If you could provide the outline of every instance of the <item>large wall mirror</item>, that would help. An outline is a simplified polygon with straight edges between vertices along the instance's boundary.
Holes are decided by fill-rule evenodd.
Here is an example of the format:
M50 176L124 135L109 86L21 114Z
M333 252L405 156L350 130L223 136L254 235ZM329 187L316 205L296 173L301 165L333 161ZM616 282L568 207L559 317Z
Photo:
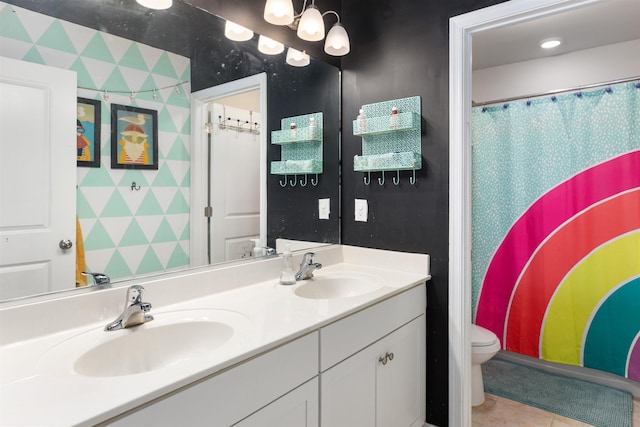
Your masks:
M18 251L13 244L22 205L33 212L33 206L20 196L20 176L2 184L2 193L17 201L9 224L5 202L0 209L0 272L0 302L44 294L90 288L94 281L79 271L107 273L114 283L221 262L256 259L253 239L260 239L259 245L275 248L278 238L319 244L339 243L340 75L338 67L312 58L307 67L293 67L285 62L286 52L270 56L258 51L258 34L241 43L224 37L225 19L179 0L168 10L148 10L132 0L58 0L52 3L35 0L0 1L0 55L24 63L75 73L77 80L77 145L72 164L66 161L64 166L74 170L72 190L66 192L67 223L72 222L72 236L60 235L45 244L31 242ZM323 112L323 170L313 185L281 185L282 176L270 174L270 163L281 159L281 147L271 144L271 132L280 129L283 118ZM213 228L202 246L202 223L212 221L195 202L211 195L227 200L228 208L212 205L213 215L243 218L253 225L222 241ZM46 260L34 269L12 255L54 242L55 253L66 253L76 261L75 273L67 280L56 280ZM205 173L213 179L194 182L194 162L227 167L225 186L218 185L219 168ZM16 170L49 191L52 186L35 164L24 160ZM195 94L209 90L223 95L207 98L202 110L193 109ZM318 199L330 199L330 219L319 219ZM211 124L195 129L196 116L207 111ZM0 156L8 159L9 138L2 137ZM7 119L29 128L34 119ZM215 251L208 241L217 239ZM64 250L66 239L74 245ZM215 91L230 85L236 89Z

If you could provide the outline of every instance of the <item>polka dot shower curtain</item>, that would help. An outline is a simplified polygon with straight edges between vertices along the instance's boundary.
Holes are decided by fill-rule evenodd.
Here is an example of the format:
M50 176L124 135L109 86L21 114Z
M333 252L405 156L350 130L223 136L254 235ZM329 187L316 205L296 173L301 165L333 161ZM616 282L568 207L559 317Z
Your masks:
M521 100L502 105L474 108L472 112L472 210L472 263L474 321L498 334L504 349L546 360L598 369L640 381L640 81L614 85L595 90Z

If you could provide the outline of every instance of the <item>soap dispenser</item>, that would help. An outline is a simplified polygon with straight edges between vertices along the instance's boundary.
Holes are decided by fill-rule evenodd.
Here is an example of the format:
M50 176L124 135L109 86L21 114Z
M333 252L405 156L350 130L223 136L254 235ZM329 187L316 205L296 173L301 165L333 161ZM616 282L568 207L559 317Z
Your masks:
M261 243L261 239L249 239L254 242L254 247L252 253L253 257L260 257L265 255L265 251L264 248Z
M400 118L398 114L398 110L397 107L393 107L391 111L390 120L390 129L396 129L400 127Z
M293 265L292 254L290 250L290 245L287 244L283 253L283 263L281 275L280 280L280 285L293 285L296 283L295 274L293 270Z
M311 117L309 120L308 133L308 139L311 140L316 140L318 139L317 134L317 126L315 122L315 118Z
M357 130L359 134L363 134L366 133L367 127L367 117L363 109L361 108L358 115L357 116Z

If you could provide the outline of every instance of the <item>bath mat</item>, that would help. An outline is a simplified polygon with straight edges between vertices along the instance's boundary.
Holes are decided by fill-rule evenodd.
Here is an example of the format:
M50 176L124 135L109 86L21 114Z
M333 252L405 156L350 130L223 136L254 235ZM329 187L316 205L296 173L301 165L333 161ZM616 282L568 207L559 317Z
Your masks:
M633 396L628 392L576 379L549 373L541 370L494 358L483 364L482 368L486 392L542 409L560 415L578 420L595 426L608 427L632 427Z

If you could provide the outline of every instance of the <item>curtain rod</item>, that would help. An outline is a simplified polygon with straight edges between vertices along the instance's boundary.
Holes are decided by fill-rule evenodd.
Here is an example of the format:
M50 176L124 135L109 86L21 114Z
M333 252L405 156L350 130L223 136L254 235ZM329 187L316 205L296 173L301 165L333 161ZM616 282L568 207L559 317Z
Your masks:
M640 76L636 76L607 82L597 83L571 88L555 90L543 93L517 96L478 103L472 100L472 107L484 106L494 104L498 104L518 100L540 97L561 93L576 91L610 85L623 83L640 80Z

